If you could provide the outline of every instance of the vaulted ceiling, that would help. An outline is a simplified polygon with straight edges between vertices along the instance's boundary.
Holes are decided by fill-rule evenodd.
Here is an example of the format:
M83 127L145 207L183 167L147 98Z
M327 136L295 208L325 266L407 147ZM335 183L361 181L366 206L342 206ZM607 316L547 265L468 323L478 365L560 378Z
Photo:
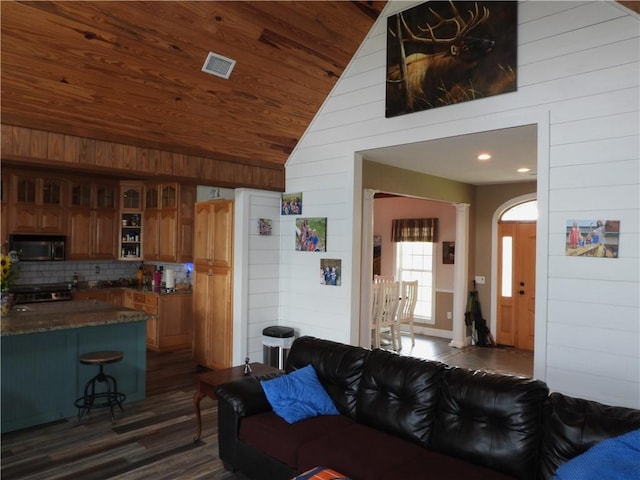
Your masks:
M188 154L253 164L259 161L282 166L383 9L385 1L199 1L105 2L95 1L25 2L1 1L1 123ZM210 51L237 61L228 80L200 71Z

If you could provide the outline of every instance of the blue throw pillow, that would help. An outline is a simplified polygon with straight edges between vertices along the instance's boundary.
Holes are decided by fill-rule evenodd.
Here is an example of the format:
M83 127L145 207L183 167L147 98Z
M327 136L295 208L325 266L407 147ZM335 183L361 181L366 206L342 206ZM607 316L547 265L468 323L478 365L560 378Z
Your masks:
M320 382L312 365L307 366L276 378L268 380L262 380L261 385L275 413L289 423L294 423L302 420L320 415L335 415L339 414L332 400Z
M557 469L554 480L640 480L640 429L620 436L603 441L595 445L581 455L575 457L562 465Z

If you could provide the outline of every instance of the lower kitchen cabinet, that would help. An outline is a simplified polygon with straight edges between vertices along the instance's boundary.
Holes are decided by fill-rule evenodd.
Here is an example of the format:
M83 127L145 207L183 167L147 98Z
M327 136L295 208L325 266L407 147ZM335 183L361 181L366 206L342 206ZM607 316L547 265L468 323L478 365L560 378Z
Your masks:
M192 298L191 293L178 293L163 295L150 292L140 292L124 291L124 307L145 311L157 316L155 318L147 320L147 348L158 352L191 348L193 335Z
M107 302L119 306L123 306L124 300L124 292L120 289L97 289L93 290L88 290L74 291L72 295L73 300L91 300Z
M232 269L220 267L204 268L196 266L194 277L194 340L193 344L195 361L200 365L215 369L227 368L231 366L232 358Z

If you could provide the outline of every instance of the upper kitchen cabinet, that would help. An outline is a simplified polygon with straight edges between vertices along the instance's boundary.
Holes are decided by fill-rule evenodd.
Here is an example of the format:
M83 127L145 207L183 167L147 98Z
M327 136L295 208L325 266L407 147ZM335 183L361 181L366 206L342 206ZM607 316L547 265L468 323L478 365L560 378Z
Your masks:
M0 180L0 242L4 243L8 239L9 225L9 204L8 200L9 192L9 183L8 179L1 175Z
M143 247L144 259L148 261L171 262L192 262L193 218L193 208L195 201L196 187L192 185L186 185L173 182L166 182L162 183L153 182L145 184L143 219Z
M117 208L118 188L116 182L87 182L85 178L79 178L70 180L70 194L68 214L68 242L67 259L116 259L116 236L118 232L117 215Z
M65 195L66 182L60 177L53 175L38 175L27 172L8 172L3 175L4 182L9 176L10 180L9 220L8 225L9 233L47 233L62 234L66 233Z
M143 230L142 221L144 188L142 182L132 182L124 181L120 183L120 213L119 217L120 229L120 244L119 248L120 256L120 260L142 260L143 256L142 246Z
M200 202L195 205L195 221L196 225L194 243L194 263L207 266L230 267L233 261L233 200L215 200L207 202Z
M120 198L120 211L124 212L141 213L143 208L142 202L143 200L143 185L138 182L120 182L120 189L121 193Z

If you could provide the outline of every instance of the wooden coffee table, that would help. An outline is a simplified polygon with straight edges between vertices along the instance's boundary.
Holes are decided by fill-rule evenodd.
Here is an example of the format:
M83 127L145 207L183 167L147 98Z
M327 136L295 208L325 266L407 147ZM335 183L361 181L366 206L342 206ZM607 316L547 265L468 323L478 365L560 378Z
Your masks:
M200 402L206 396L216 400L215 391L215 386L248 376L260 376L283 372L277 368L257 362L249 364L252 371L249 375L244 375L244 365L204 373L197 376L197 388L193 398L193 403L195 408L197 427L196 434L194 438L194 442L199 440L201 435L201 421Z

